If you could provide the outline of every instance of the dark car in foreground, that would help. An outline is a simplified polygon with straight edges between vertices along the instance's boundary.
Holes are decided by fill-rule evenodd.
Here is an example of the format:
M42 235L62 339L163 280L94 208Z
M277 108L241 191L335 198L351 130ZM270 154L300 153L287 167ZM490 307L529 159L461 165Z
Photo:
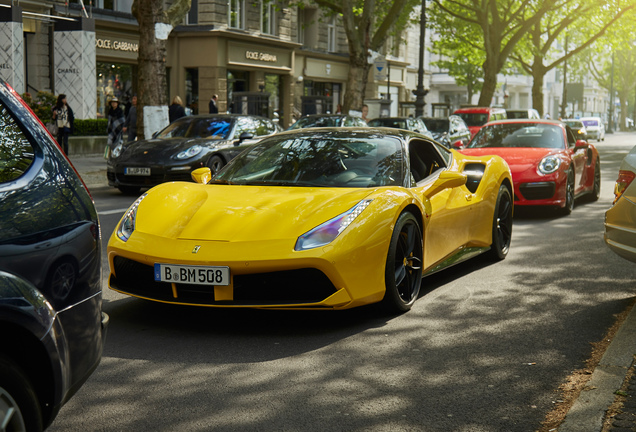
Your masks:
M427 128L425 124L421 119L406 117L384 117L372 119L368 122L368 126L373 127L386 127L407 130L425 135L431 138L433 137L431 133Z
M172 181L191 181L191 172L196 169L207 166L214 172L220 170L235 153L222 151L242 144L258 142L261 138L277 133L282 129L271 120L264 117L232 114L183 116L149 139L129 142L116 147L109 152L107 164L108 185L119 188L123 193L138 194L141 188L149 188L162 183Z
M466 124L460 116L454 115L450 115L449 117L443 118L432 118L424 117L420 118L425 124L434 139L448 148L462 148L467 145L471 138L471 133Z
M53 421L60 409L81 386L97 366L101 357L108 318L102 311L100 226L94 204L85 185L46 129L11 88L0 82L0 332L2 339L0 346L0 430L34 431L44 429Z

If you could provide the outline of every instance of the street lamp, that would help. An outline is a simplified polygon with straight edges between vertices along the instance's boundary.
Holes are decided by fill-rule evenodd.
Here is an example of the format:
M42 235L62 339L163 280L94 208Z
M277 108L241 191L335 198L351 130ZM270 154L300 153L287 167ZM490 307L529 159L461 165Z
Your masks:
M422 0L422 4L420 26L420 42L419 53L418 76L418 80L417 89L412 92L416 95L415 108L415 117L421 117L424 113L424 107L426 104L424 99L428 91L424 89L424 65L425 45L426 23L426 0Z

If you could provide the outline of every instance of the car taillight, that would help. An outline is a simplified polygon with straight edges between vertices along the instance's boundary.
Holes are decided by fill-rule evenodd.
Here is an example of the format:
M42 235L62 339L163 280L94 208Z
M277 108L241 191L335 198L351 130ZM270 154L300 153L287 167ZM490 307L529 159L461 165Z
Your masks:
M615 198L614 202L615 204L632 182L636 176L636 175L633 171L620 170L618 178L616 182L614 190Z

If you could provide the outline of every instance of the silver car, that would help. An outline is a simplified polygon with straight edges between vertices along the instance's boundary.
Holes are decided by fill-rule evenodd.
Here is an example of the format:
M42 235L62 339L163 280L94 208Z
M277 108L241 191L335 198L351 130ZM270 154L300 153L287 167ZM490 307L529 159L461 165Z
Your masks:
M605 214L605 241L609 248L617 254L626 259L631 261L636 262L636 182L632 181L636 178L636 147L634 147L624 159L621 164L617 181L615 187L615 200L612 206Z
M605 126L603 120L599 117L584 117L580 119L583 123L586 129L588 139L595 139L599 142L605 140Z

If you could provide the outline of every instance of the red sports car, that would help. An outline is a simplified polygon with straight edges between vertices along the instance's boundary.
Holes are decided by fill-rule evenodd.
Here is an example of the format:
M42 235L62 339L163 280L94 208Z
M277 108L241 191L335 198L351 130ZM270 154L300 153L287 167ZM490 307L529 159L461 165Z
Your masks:
M515 206L556 206L564 215L572 212L575 198L588 193L591 200L598 200L600 193L600 160L597 148L583 140L576 140L571 128L559 121L518 119L491 122L485 125L462 152L467 155L479 156L487 154L499 155L507 162L511 170L514 186L514 198Z

